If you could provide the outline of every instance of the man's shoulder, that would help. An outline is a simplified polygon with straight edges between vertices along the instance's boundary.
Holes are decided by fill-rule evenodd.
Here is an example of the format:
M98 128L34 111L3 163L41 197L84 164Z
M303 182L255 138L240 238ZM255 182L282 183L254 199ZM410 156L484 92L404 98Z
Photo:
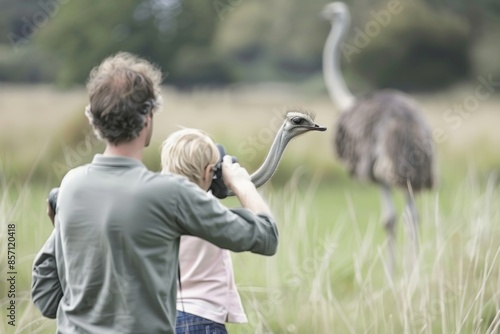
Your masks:
M159 173L149 172L153 174L151 174L152 181L159 184L180 190L180 191L185 190L189 191L192 189L200 188L186 178L185 176L171 173Z
M129 175L126 183L133 184L133 187L139 192L148 193L153 196L158 195L164 196L169 195L180 197L186 196L187 197L192 198L204 192L200 187L193 183L186 177L181 175L170 173L162 173L151 171L145 168L134 171L132 180ZM93 165L89 164L85 164L74 168L67 172L62 181L60 186L72 184L73 185L88 184L92 177L90 177L89 168Z
M76 179L80 177L84 172L86 168L89 164L85 164L71 169L65 174L61 182L61 184L69 182L74 179Z
M185 177L180 175L167 173L168 174L149 172L148 175L136 190L146 199L162 198L162 200L177 205L184 205L180 203L191 203L197 199L201 199L208 195L200 188L200 187L190 181Z

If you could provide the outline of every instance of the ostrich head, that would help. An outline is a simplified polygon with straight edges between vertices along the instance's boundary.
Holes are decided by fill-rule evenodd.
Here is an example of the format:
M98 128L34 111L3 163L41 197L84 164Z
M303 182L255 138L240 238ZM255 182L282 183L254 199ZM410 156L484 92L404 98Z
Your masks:
M310 131L325 131L327 127L320 126L315 123L313 114L299 110L289 110L284 116L284 121L276 136L264 162L263 163L256 172L251 175L251 180L257 188L264 184L271 178L277 167L285 149L289 141L295 137ZM232 196L233 192L230 192L230 196Z
M349 10L347 6L343 3L341 2L334 2L325 6L322 12L321 11L321 16L325 19L331 21L344 20L349 18Z
M291 139L306 132L311 131L325 131L327 128L319 125L314 122L314 116L312 113L298 110L288 111L285 115L285 120L283 126L283 133L284 139Z

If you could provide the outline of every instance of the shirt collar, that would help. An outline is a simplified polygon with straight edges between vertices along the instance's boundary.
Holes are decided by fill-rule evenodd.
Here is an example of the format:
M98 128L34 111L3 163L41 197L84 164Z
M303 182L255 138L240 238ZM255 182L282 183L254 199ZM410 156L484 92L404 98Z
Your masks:
M92 160L92 164L99 166L114 167L145 167L145 165L140 161L136 159L128 157L122 156L105 156L102 154L96 154Z

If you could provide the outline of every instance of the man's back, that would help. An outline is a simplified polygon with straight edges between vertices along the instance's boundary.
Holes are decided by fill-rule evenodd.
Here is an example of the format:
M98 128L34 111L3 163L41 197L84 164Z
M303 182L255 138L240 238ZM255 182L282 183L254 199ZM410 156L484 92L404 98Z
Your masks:
M56 259L64 295L57 315L59 328L63 333L65 326L70 331L74 324L91 332L98 332L107 327L118 333L165 332L175 323L175 319L168 318L165 308L174 307L167 304L168 296L174 294L175 271L178 253L178 230L166 220L174 221L174 215L170 213L167 206L169 185L175 186L175 178L165 177L149 172L139 161L122 157L107 157L97 156L93 163L74 170L66 177L61 186L56 224ZM94 320L97 327L92 327Z
M63 180L58 198L55 230L35 261L33 300L40 309L57 309L58 332L69 333L86 331L92 333L171 333L175 325L175 304L179 241L181 235L197 235L219 246L236 251L249 250L256 253L271 255L277 251L277 231L274 222L265 214L256 215L245 209L226 210L217 200L183 177L171 174L161 175L148 171L140 161L131 158L96 155L92 163L72 170ZM50 298L50 306L42 295L57 290L50 281L42 280L44 261L50 256L53 249L62 299L56 304Z

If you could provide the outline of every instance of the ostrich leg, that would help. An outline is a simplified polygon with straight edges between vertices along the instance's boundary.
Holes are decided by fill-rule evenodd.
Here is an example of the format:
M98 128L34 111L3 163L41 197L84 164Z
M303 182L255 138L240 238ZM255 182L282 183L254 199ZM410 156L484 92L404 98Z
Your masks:
M388 240L387 241L387 266L390 277L392 278L394 274L395 262L395 235L396 215L395 208L392 196L391 189L388 185L381 185L382 205L382 218L382 222L386 231Z
M413 194L410 187L406 194L406 204L405 209L404 220L408 233L410 241L409 249L408 253L409 259L408 265L409 273L413 271L416 267L419 251L418 228L418 215Z

